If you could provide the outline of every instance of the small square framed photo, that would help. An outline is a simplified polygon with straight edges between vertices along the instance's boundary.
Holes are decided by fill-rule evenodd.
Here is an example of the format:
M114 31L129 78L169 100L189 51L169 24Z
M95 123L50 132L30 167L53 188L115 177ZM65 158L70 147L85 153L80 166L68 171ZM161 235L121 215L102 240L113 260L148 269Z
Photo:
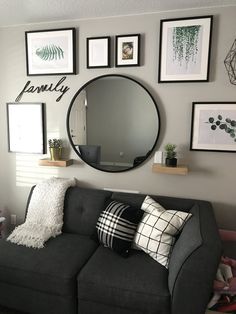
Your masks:
M76 60L75 51L76 47L75 38L75 28L69 28L65 29L44 30L36 31L31 31L25 32L26 56L27 74L28 76L45 75L63 75L76 74Z
M211 42L212 26L213 16L198 16L200 17L195 17L175 19L161 20L160 25L159 63L158 80L159 83L166 82L203 82L209 80L209 67Z
M191 137L190 150L208 151L223 152L236 152L236 102L194 102L192 106L192 116Z
M87 38L87 68L106 68L110 67L110 37L94 37L90 38Z
M132 34L128 35L122 35L116 36L116 61L115 63L116 67L133 66L139 66L140 64L140 34Z

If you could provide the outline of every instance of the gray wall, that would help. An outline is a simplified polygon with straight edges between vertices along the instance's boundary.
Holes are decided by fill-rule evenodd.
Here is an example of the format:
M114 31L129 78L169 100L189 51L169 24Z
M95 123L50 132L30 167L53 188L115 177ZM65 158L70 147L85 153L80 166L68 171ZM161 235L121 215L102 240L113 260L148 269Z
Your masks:
M219 226L235 229L236 206L235 187L236 169L235 165L236 157L235 153L198 152L188 151L191 123L191 105L193 101L236 101L236 86L230 85L223 63L225 57L235 38L236 30L236 7L231 7L184 11L167 12L160 14L150 14L112 18L75 21L64 23L56 23L36 25L30 25L1 29L0 34L1 47L0 52L0 147L1 151L0 160L0 207L17 214L19 223L23 218L27 195L31 185L43 179L55 175L66 177L76 177L80 185L129 189L149 193L195 198L206 199L213 202L217 219ZM88 166L78 159L68 146L65 121L68 105L76 91L87 81L99 75L113 73L126 74L142 82L151 92L159 105L162 126L161 135L156 149L161 150L166 142L172 142L178 145L179 154L190 169L188 176L177 176L152 173L153 158L149 159L144 165L134 170L123 173L114 174L101 172ZM76 164L67 168L57 168L39 167L37 163L38 159L44 157L37 155L26 155L7 153L6 102L12 102L29 79L34 86L49 83L56 83L60 77L47 76L31 77L26 77L26 66L24 40L24 32L29 30L61 28L73 26L77 28L78 48L77 52L78 66L78 76L68 76L64 83L70 87L69 91L60 102L56 102L57 94L53 93L30 94L24 95L21 101L46 103L47 133L48 138L56 136L63 138L66 144L66 154L77 160ZM210 83L187 83L157 84L159 29L160 19L203 15L214 14L213 40L211 60ZM142 61L140 67L101 69L86 69L86 37L124 34L142 33Z

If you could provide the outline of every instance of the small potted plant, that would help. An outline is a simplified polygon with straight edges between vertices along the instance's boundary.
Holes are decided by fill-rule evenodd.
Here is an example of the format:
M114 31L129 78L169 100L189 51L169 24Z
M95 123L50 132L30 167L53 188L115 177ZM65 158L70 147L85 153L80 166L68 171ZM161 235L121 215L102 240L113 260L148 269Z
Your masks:
M55 139L49 139L48 141L50 153L50 156L51 160L59 160L61 159L62 149L62 141L61 139L57 139L53 138Z
M172 167L176 167L177 165L177 160L176 156L177 154L175 150L176 149L176 145L175 144L171 144L169 143L164 146L166 158L165 161L166 166Z

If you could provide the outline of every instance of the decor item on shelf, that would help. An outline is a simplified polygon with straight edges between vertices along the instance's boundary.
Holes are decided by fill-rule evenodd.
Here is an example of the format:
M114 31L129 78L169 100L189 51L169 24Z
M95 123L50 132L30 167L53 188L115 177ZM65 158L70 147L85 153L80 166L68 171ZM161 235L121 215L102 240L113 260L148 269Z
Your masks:
M87 68L109 68L110 66L110 37L93 37L91 38L87 38Z
M210 16L206 16L161 20L160 29L160 41L159 64L159 69L158 82L178 82L209 81L209 64L211 41L211 33L213 16L211 14Z
M55 139L49 139L48 141L50 153L51 160L56 161L56 160L60 160L61 159L62 149L62 141L61 139L57 139L53 138Z
M236 102L199 102L197 103L193 102L192 115L191 140L190 149L192 150L226 152L236 152Z
M231 83L232 84L236 85L236 39L235 39L224 61L225 66L228 73L229 79Z
M42 30L36 31L31 31L25 32L26 53L27 65L27 76L42 75L76 74L76 43L75 28L67 28L65 29Z
M133 66L139 66L140 64L140 34L131 34L127 35L122 35L116 36L116 57L115 59L116 67Z
M177 160L176 156L177 154L175 150L176 149L176 145L175 144L171 144L169 143L164 146L166 158L165 161L166 166L172 167L176 167L177 165Z

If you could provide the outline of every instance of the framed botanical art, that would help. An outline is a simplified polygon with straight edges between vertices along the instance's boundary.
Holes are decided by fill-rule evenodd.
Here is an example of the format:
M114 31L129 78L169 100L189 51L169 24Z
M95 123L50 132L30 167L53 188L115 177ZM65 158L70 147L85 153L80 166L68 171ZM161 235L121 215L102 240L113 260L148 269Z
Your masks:
M94 37L90 38L87 38L87 68L106 68L110 67L110 37Z
M44 130L44 103L7 103L7 114L8 136L8 152L26 153L30 153L43 154L46 152Z
M135 66L139 66L140 64L140 34L133 34L129 35L122 35L116 36L116 54L115 61L116 67Z
M210 151L225 152L236 152L236 102L194 102L192 109L192 115L191 138L190 150Z
M211 37L213 16L202 16L198 17L175 19L161 20L160 27L159 65L158 78L158 83L167 82L204 82L209 80L209 63L210 59Z
M53 75L76 74L76 64L75 51L76 47L75 38L75 28L69 28L65 29L44 30L38 31L31 31L25 32L26 54L27 76L39 75Z

